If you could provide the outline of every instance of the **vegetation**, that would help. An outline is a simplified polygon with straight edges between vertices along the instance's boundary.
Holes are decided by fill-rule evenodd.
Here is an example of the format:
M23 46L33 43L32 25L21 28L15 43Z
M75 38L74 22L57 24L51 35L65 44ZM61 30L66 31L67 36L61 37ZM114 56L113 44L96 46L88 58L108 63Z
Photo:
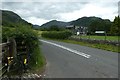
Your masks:
M27 26L23 26L14 28L6 27L2 27L3 32L2 37L3 35L2 39L4 39L1 41L6 42L7 38L11 38L11 37L15 39L17 42L19 40L20 42L20 40L25 42L28 47L29 47L29 52L31 52L27 54L30 54L30 61L28 62L29 64L28 65L31 69L35 71L35 70L40 69L45 65L45 60L41 53L39 45L40 45L38 38L38 34L34 31L33 30L31 27L26 25ZM18 67L20 66L15 66Z
M111 27L110 32L111 35L120 35L120 29L119 31L120 27L120 17L118 16L117 18L116 16Z
M93 21L92 21L88 28L88 31L90 34L94 34L96 30L97 31L106 31L107 34L110 30L111 24L109 21L103 20L95 20Z
M92 43L86 42L78 41L67 39L62 40L60 39L52 39L52 40L65 42L68 43L77 44L82 46L86 46L96 48L109 51L115 52L119 53L118 52L120 53L119 47L117 46L106 44ZM47 38L45 39L49 39L51 38Z
M101 36L93 35L88 36L90 35L86 36L74 36L72 37L79 38L88 39L95 40L93 39L98 40L105 40L105 36ZM118 41L119 37L120 36L106 36L106 40L111 41Z
M48 31L50 32L46 31L48 32L43 32L41 35L42 37L54 39L66 39L72 35L72 32L68 31Z
M84 46L86 46L96 48L110 51L115 52L120 52L118 49L118 46L111 45L105 44L95 44L97 43L92 44L94 43L82 42L71 40L59 40L61 41L69 43L78 44Z
M35 32L32 28L32 24L31 24L24 20L18 15L15 13L11 11L4 10L0 10L2 11L2 27L1 25L2 29L2 42L6 42L7 40L8 39L12 37L13 38L17 41L19 40L24 41L29 48L31 57L30 61L29 66L35 70L36 69L41 69L41 67L43 67L45 63L44 57L42 56L39 45L40 45L40 43L38 39L38 35L37 32Z
M120 30L119 29L120 25L119 22L120 24L120 19L118 15L117 18L116 16L113 22L112 22L108 19L103 19L96 17L83 17L73 21L67 22L62 22L54 20L44 24L41 26L41 30L46 31L44 30L51 31L53 29L53 25L55 30L55 26L57 31L57 28L59 32L60 29L58 29L58 27L61 28L65 28L65 27L70 25L81 26L89 28L88 29L88 34L95 35L95 31L104 31L108 34L106 35L115 36L116 36L120 34Z
M62 27L58 27L57 25L53 25L49 27L43 27L39 29L42 31L62 31L66 29Z
M11 28L16 27L20 26L18 27L20 27L24 25L24 26L28 25L31 26L33 24L26 22L28 21L23 20L20 16L15 13L11 11L3 10L0 10L1 11L2 11L2 19L1 23L2 21L2 26L7 27L13 27Z
M55 25L56 26L63 28L64 28L68 25L70 24L68 22L64 22L55 20L51 20L53 21L50 21L40 26L43 28L48 28Z

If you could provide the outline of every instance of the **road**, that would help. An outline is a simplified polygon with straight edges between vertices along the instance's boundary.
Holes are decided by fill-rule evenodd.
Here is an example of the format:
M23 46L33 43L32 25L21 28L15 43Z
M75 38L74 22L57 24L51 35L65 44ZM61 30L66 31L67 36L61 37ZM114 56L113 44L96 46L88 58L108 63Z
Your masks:
M42 50L42 52L46 58L47 63L46 68L45 74L45 78L118 78L118 53L112 52L107 51L93 48L82 46L80 45L67 43L55 41L49 40L41 40L42 44L41 48Z

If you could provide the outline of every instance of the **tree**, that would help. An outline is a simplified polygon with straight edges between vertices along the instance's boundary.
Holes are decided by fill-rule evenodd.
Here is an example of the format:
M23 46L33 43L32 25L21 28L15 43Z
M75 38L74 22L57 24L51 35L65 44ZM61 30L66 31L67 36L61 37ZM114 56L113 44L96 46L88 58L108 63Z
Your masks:
M119 16L115 17L115 18L112 24L110 31L111 35L120 35L120 29L119 31L120 25L120 17Z
M103 22L97 21L93 21L90 25L90 27L88 29L89 33L90 33L94 34L96 30L103 30L104 28L103 29L104 25L101 23Z

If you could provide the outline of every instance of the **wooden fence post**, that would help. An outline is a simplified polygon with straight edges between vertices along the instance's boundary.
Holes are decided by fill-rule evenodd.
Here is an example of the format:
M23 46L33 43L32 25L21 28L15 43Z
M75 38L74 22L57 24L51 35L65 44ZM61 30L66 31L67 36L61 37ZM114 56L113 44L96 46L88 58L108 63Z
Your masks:
M15 39L12 38L8 40L10 44L9 45L9 56L11 57L15 57L16 53L17 53L16 48L16 43Z

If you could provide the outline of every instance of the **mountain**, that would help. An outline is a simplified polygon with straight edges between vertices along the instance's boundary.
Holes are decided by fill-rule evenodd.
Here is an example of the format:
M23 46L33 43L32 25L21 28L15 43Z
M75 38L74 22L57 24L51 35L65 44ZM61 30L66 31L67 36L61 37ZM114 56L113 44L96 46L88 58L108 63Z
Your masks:
M65 27L71 25L79 26L83 26L87 27L92 26L90 25L94 22L100 22L98 23L103 24L104 27L105 25L105 23L111 25L111 21L108 19L104 19L97 17L81 17L83 18L79 18L79 19L68 22L64 22L55 20L53 20L42 25L40 26L43 27L49 27L53 25L57 25L59 27ZM95 25L98 26L100 25Z
M29 23L21 18L20 16L15 13L11 11L4 10L0 10L1 13L2 11L2 26L12 27L16 27L22 25L29 25L30 27L31 23ZM0 15L0 17L1 17L1 16Z
M55 26L62 27L66 27L66 26L71 24L69 22L65 22L54 20L51 21L46 23L40 26L43 27L48 27Z
M76 20L72 21L71 20L71 25L82 26L88 27L94 22L98 22L102 24L106 23L110 23L111 25L111 21L107 19L103 19L98 17L83 17ZM96 24L96 26L97 26L97 25Z
M35 29L39 29L41 27L38 25L33 25L31 26Z

